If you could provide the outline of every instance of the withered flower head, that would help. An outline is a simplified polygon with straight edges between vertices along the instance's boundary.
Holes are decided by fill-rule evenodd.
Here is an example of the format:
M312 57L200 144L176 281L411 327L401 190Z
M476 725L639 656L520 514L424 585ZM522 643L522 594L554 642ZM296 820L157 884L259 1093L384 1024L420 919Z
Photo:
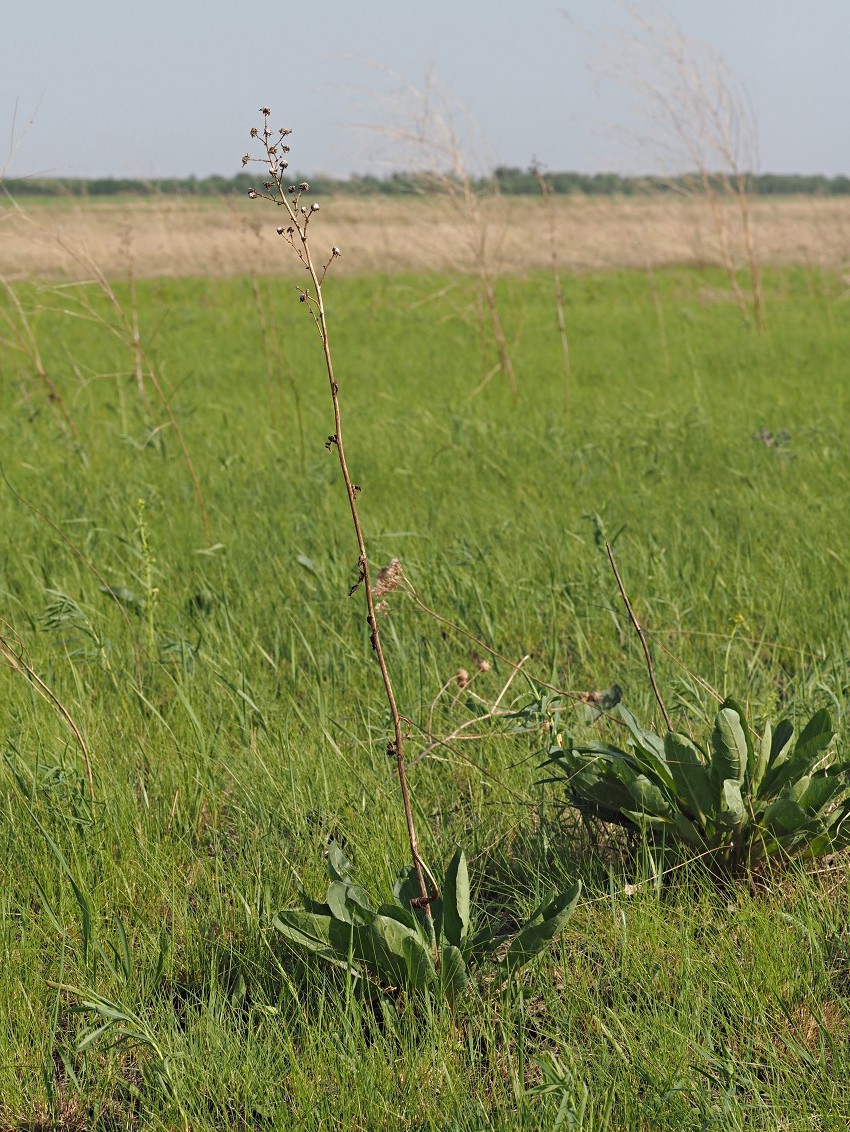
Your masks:
M468 671L464 669L459 669L455 676L455 679L460 689L466 688L470 682L470 677Z
M271 112L270 108L266 107L261 107L259 112L265 116L270 116Z
M250 199L256 199L259 195L253 187L248 190L248 195Z
M307 192L310 190L310 186L308 182L303 182L298 185L299 190L303 192Z
M380 568L373 589L373 597L379 600L398 588L402 583L404 576L402 565L399 559L393 558L389 564Z

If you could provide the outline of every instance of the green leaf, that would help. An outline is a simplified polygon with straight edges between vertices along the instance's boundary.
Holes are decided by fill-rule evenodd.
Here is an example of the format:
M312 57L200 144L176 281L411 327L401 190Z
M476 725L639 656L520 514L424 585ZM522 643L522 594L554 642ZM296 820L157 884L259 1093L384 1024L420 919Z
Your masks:
M523 926L514 939L501 965L510 974L515 972L544 950L552 941L560 935L574 910L581 891L581 882L577 880L572 887L556 898Z
M664 743L658 736L640 727L635 716L621 704L618 708L619 713L631 734L634 745L634 760L643 772L656 778L666 787L672 788L673 783L671 774L666 762Z
M293 909L287 909L278 913L272 920L273 926L292 942L320 954L333 951L330 935L333 919L332 915L325 915Z
M668 732L664 739L667 762L670 768L675 789L684 808L703 825L714 808L715 794L709 772L704 762L702 754L687 736L672 732Z
M350 862L343 853L336 840L330 842L327 861L327 870L331 881L352 883L351 869L352 867Z
M629 785L629 790L633 798L644 811L652 816L668 818L672 818L673 812L673 807L664 792L645 775L640 775Z
M771 743L769 764L770 768L777 767L783 763L790 752L789 746L794 733L794 727L788 719L783 719L777 726L773 734Z
M727 697L720 708L728 708L732 710L738 715L746 746L746 767L747 775L751 779L755 770L756 762L756 756L751 733L744 708L738 701L731 697Z
M470 922L470 891L467 864L463 850L458 848L447 869L442 893L443 911L443 932L450 945L460 948L468 933Z
M715 785L718 791L722 791L724 782L730 779L742 785L747 766L747 743L739 714L733 707L721 707L715 718L715 725L711 738L712 755L711 769Z
M336 880L329 885L326 898L327 903L333 916L347 923L366 923L375 910L371 905L367 894L362 887L348 881Z
M764 725L762 737L757 754L754 769L750 777L750 788L754 796L756 796L769 764L773 738L771 723L767 720Z
M746 813L739 782L733 779L728 779L723 782L721 790L719 808L717 814L717 819L725 828L737 828L743 824Z
M784 758L780 765L773 764L765 777L761 793L769 797L780 793L787 784L805 776L813 769L820 760L821 753L829 744L834 734L829 714L826 709L820 709L811 719L801 734L791 754Z
M677 811L674 815L674 825L676 832L682 839L699 848L705 847L705 838L698 828L681 812Z
M457 947L451 944L447 944L442 948L441 953L440 981L450 1000L454 1001L465 989L468 985L469 977L462 953Z
M781 837L803 831L809 823L809 816L803 808L796 802L786 797L780 797L769 807L764 816L763 823L765 829L776 836Z
M421 988L433 980L435 974L432 959L419 931L410 928L395 919L375 914L369 924L347 924L334 919L329 932L331 943L340 959L350 955L364 963L382 980L393 985L404 985L415 988Z

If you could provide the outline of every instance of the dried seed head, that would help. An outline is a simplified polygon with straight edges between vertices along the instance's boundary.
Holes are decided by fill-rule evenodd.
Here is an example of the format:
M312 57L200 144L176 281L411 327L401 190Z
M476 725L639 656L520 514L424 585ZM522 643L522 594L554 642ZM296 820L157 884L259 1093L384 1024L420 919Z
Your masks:
M256 127L252 127L250 131L250 137L253 138L257 138L258 136L258 130Z
M455 676L455 679L460 689L466 688L470 682L470 676L467 670L463 669L459 669Z
M306 303L308 299L307 292L301 292L298 300L302 303Z
M282 145L280 150L284 153L286 153L290 152L290 147L287 145Z
M476 658L476 662L477 668L479 672L484 673L491 671L491 664L486 660Z
M242 163L243 167L248 163L250 162L251 158L249 154L245 154L242 158Z
M279 236L283 236L285 231L284 226L280 226L276 228L276 232Z
M270 116L271 112L270 108L266 107L261 107L259 112L265 116Z
M310 186L308 182L303 182L298 185L299 190L303 192L307 192L310 190Z
M248 190L248 195L250 199L256 199L259 195L253 187Z
M390 607L388 601L382 600L375 604L375 612L377 615L387 617L390 611Z
M389 593L399 588L404 578L402 565L399 559L393 558L389 564L380 568L373 589L373 597L378 600L384 597Z
M318 211L320 206L319 205L319 204L314 202L310 206L310 212Z
M277 147L274 145L272 145L268 147L268 153L274 156L277 152Z
M297 190L295 185L289 185L286 191L290 194L295 194Z
M279 131L280 136L287 136L291 134L293 130L284 128L280 128Z
M339 257L343 254L338 246L334 246L331 253L333 257Z

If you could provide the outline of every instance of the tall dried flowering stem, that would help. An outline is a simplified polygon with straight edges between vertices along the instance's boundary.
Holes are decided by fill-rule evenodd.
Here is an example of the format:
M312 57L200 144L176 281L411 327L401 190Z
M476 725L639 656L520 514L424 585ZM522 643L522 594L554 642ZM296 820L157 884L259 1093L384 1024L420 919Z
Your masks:
M280 128L273 134L269 122L271 110L264 106L260 111L263 118L262 129L253 128L250 135L263 146L264 156L256 159L247 154L242 159L243 166L255 160L266 167L268 177L259 189L249 189L250 199L265 199L284 209L290 223L277 227L277 233L289 243L309 276L310 284L299 288L299 300L307 305L320 336L333 406L334 432L327 437L326 448L336 448L358 546L358 579L348 592L350 597L361 585L365 594L371 646L378 660L393 724L393 739L388 744L388 754L395 759L404 808L412 859L420 892L417 904L424 910L436 961L438 956L430 904L439 894L432 876L420 856L414 822L404 754L405 733L382 643L375 602L402 582L401 565L395 561L383 569L373 586L357 503L360 487L352 480L345 454L338 382L335 375L323 296L323 284L329 267L342 253L334 246L327 260L319 267L313 258L308 236L311 219L319 209L318 203L303 204L302 200L310 190L309 183L287 184L288 153L290 148L284 141L292 130ZM426 873L432 889L429 894Z

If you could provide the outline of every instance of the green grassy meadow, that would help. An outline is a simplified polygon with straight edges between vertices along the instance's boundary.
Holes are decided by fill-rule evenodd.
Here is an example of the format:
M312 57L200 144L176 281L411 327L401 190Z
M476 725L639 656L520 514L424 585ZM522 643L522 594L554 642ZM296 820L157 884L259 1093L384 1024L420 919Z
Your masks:
M132 352L98 290L18 288L42 360L73 425L52 404L29 355L0 345L0 616L13 662L0 663L2 974L0 981L0 1129L535 1129L842 1130L850 1124L850 893L845 856L769 870L756 885L715 886L697 861L656 885L645 854L594 842L538 768L544 738L493 724L481 739L431 750L421 728L446 736L471 716L452 674L475 668L476 645L394 593L383 631L401 710L413 723L408 753L422 852L436 870L464 845L481 922L528 914L548 888L581 877L584 896L561 941L508 992L484 987L455 1004L393 996L363 1001L343 977L287 949L268 915L323 887L325 850L337 838L372 892L387 892L409 852L393 764L386 754L389 719L356 582L356 547L335 456L324 449L333 424L319 341L291 282L151 279L137 285L140 336L197 472L209 519L206 533L177 433L148 381L139 396ZM503 279L498 292L519 385L515 402L498 376L470 398L492 361L474 323L473 282L445 277L397 276L329 279L326 296L350 460L373 564L399 557L424 603L542 680L579 692L621 685L625 702L647 724L659 714L603 548L610 538L629 593L654 644L657 675L674 718L700 722L715 710L702 681L751 703L758 718L829 708L845 745L850 674L850 304L840 279L800 269L766 274L766 336L744 325L719 273L685 268L565 279L573 384L567 410L551 278ZM110 1029L78 1048L103 1021L57 983L101 995L129 1036ZM472 689L492 704L511 672L493 658ZM565 721L577 735L607 734L578 704ZM95 791L93 810L71 717L90 753ZM520 675L505 702L523 704L533 693Z

